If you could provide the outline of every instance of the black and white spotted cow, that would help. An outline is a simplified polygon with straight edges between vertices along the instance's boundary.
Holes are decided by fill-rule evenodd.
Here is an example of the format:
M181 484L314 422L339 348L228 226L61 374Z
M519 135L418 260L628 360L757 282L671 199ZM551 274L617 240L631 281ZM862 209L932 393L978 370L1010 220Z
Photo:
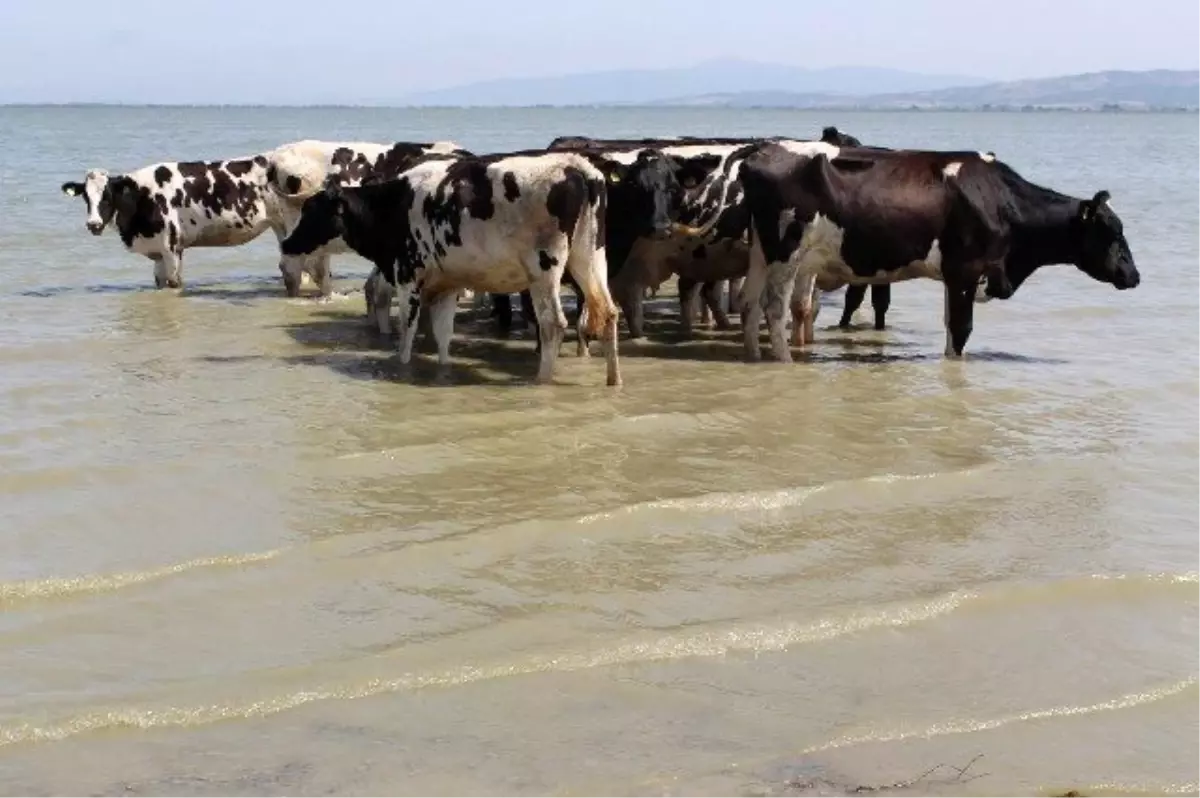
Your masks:
M268 155L267 184L277 199L285 236L298 222L304 201L322 189L328 181L346 187L360 185L365 181L393 179L425 158L470 154L451 141L374 143L304 140L280 147ZM322 297L332 294L332 278L329 262L332 255L353 252L339 239L331 242L304 260L289 257L287 269L281 261L280 267L289 297L298 295L303 277L309 276L318 284ZM380 292L379 273L374 270L364 286L369 317L375 318L374 305L377 299L384 301L383 318L384 331L391 328L387 318L391 297L386 291Z
M804 153L770 142L746 157L741 171L752 228L751 264L744 288L747 308L744 329L747 359L759 360L758 327L765 307L773 356L783 362L791 359L784 333L784 319L790 293L816 283L883 284L924 277L944 282L945 356L960 358L972 330L974 302L1008 298L1036 269L1048 264L1073 264L1094 279L1124 290L1136 287L1141 281L1119 219L1109 205L1106 190L1087 200L1071 197L1029 182L988 152L888 151L836 147Z
M332 184L303 202L299 223L281 246L285 259L305 257L339 237L358 254L372 261L399 293L401 312L400 361L408 363L421 306L429 303L439 363L447 365L458 291L465 288L497 293L531 291L542 346L537 381L550 382L566 325L559 289L563 273L568 270L585 295L580 328L590 336L604 338L608 385L620 385L617 342L617 309L608 289L604 223L607 194L604 174L579 154L530 151L482 156L457 156L425 160L392 180L348 187Z
M697 239L698 232L661 239L638 238L623 261L610 260L610 276L615 296L622 307L631 336L638 338L644 334L643 300L646 288L655 289L674 274L678 274L682 325L690 333L695 296L703 283L706 303L713 308L720 327L728 324L725 314L716 302L717 290L729 271L738 277L745 272L744 244L738 254L736 243L723 237L727 227L714 225L712 217L723 210L717 197L701 187L719 183L719 174L727 165L729 156L759 139L682 137L654 139L591 139L579 136L556 138L547 148L552 151L574 151L598 153L610 158L629 158L646 149L656 149L687 164L692 174L705 176L700 180L689 179L683 183L685 193L678 220L681 225L694 227L709 224L713 233L704 240ZM744 235L744 227L737 235Z
M643 289L657 286L677 273L683 333L690 334L697 292L703 300L701 318L710 310L719 330L731 327L720 298L722 285L728 285L729 312L740 310L737 298L748 264L747 217L738 173L743 157L765 141L792 141L782 137L732 138L590 139L582 136L560 137L551 142L550 149L593 149L612 157L623 153L636 152L638 147L656 147L668 155L689 161L707 174L702 181L685 183L687 192L677 221L692 233L663 240L639 239L626 261L610 261L613 289L623 308L632 336L641 337L643 329ZM835 145L859 144L857 139L830 126L822 130L821 141Z
M156 163L124 174L113 174L101 169L88 170L83 182L63 182L62 191L70 196L82 196L87 206L86 228L97 237L112 223L128 251L143 255L153 261L155 284L159 288L181 288L183 255L188 248L237 246L249 242L271 228L281 239L284 233L281 216L275 212L274 199L266 189L267 154L222 160Z
M619 151L581 148L569 151L581 155L604 174L608 188L605 216L606 254L610 279L621 270L631 251L640 240L660 241L676 235L693 233L677 223L686 187L696 185L705 179L713 166L710 161L669 154L653 147ZM511 300L505 293L493 296L504 329L511 324ZM564 279L580 297L579 289L568 273ZM527 307L530 300L528 292L522 292L522 303Z

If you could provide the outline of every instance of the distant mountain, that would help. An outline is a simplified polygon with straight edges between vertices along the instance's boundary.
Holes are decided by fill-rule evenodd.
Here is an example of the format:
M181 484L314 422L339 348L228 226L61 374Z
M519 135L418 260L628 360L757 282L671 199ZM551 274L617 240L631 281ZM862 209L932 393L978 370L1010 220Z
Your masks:
M1200 71L1152 70L1148 71L1108 71L1039 79L958 86L931 90L878 92L861 94L825 88L821 91L756 89L751 91L713 92L688 96L676 95L655 101L652 105L739 107L896 109L901 108L948 109L979 109L1064 108L1084 110L1121 109L1200 109Z
M431 106L632 105L654 103L662 98L761 91L798 92L826 92L843 95L856 95L928 91L988 83L984 78L960 75L924 74L892 69L868 67L845 67L816 69L735 59L719 59L679 68L648 70L620 70L535 78L505 78L436 90L427 90L406 95L395 100L402 105Z

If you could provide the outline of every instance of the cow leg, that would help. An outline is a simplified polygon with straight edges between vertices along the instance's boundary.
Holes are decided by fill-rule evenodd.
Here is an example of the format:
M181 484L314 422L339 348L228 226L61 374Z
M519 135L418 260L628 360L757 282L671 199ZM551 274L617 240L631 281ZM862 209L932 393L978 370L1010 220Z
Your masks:
M619 305L624 316L631 338L638 339L644 337L644 313L643 300L644 285L634 276L638 269L630 268L628 264L614 278L611 287L614 298Z
M813 318L812 300L815 287L815 277L795 278L795 270L782 263L776 263L771 266L768 272L766 287L765 311L772 354L777 361L788 364L792 359L787 337L785 313L790 302L793 314L794 340L798 329L803 334L811 329ZM803 345L802 339L796 345ZM797 282L801 286L797 292Z
M741 290L740 298L745 356L748 362L757 362L761 360L761 352L759 344L759 329L763 315L763 297L766 287L768 271L763 252L756 242L751 247L748 271Z
M881 284L871 286L871 298L875 319L875 329L881 331L885 329L885 320L890 304L892 286L889 284Z
M974 302L977 279L975 280L946 280L944 292L944 322L946 333L945 357L959 359L963 358L963 351L972 331Z
M699 323L706 328L710 327L713 320L710 308L707 299L706 293L712 282L705 282L700 284L698 290L694 293L701 300L699 304Z
M540 345L540 361L536 379L537 383L550 383L553 378L555 362L567 327L567 321L562 306L559 289L560 283L561 269L556 267L538 276L531 284L529 290L536 315Z
M794 280L793 293L791 300L792 318L793 325L792 346L802 346L815 340L814 329L816 317L819 312L819 304L816 293L816 279L815 274L806 274Z
M700 295L703 300L702 309L711 309L712 317L715 321L716 330L728 330L731 326L730 320L721 305L722 286L725 281L709 281L702 285Z
M437 346L438 365L447 366L450 362L449 348L453 335L454 324L457 307L457 291L448 291L437 297L430 305L430 319L432 334Z
M581 333L603 339L603 351L606 363L606 385L619 387L622 383L619 365L618 346L618 308L612 296L608 281L608 267L603 249L586 245L586 236L579 235L566 260L566 267L579 291L582 310L579 321Z
M540 329L533 303L532 297L528 289L521 292L520 297L522 308L522 317L527 321L527 326L532 325L535 335L535 354L541 355L542 347Z
M585 299L582 289L568 272L565 277L565 281L571 286L576 298L575 326L577 333L577 357L584 359L590 358L590 343L587 337L586 329L587 325L587 311Z
M394 292L393 287L377 267L369 277L364 287L367 301L368 313L374 320L379 332L384 335L392 334L393 329L391 321L391 308Z
M284 284L286 295L290 298L295 298L299 296L307 274L304 263L300 258L292 258L287 266L282 261L279 266Z
M497 318L497 322L500 332L507 334L512 331L513 317L513 309L511 299L511 295L507 293L491 293L490 295L492 302L492 310L491 314Z
M868 286L864 285L850 284L846 287L843 313L839 322L839 327L844 330L848 330L851 326L851 322L854 314L860 307L865 298Z
M400 327L401 333L398 343L399 360L403 364L408 364L411 359L415 337L421 315L420 286L414 283L410 283L397 286L397 293L400 299Z
M678 296L680 307L680 321L681 331L684 336L690 337L693 332L693 317L695 310L695 302L701 286L700 282L693 278L680 275L677 282Z
M319 290L319 296L323 299L327 299L332 296L333 287L330 263L331 256L325 252L311 259L311 275Z
M742 310L741 293L745 278L743 277L729 279L727 282L728 288L728 299L727 303L728 309L728 313L736 313L740 314Z
M364 299L366 307L366 316L369 322L376 319L375 306L375 292L376 282L380 275L378 267L375 267L365 281L363 287Z

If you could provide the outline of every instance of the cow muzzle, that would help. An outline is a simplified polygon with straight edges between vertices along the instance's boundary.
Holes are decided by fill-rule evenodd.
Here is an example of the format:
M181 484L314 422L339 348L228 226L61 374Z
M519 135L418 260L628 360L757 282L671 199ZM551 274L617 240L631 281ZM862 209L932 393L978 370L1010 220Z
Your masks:
M1131 266L1119 268L1113 281L1113 286L1119 290L1126 290L1136 288L1140 283L1140 274L1136 269Z
M106 225L102 222L96 221L97 222L90 221L86 223L87 230L94 235L100 235Z

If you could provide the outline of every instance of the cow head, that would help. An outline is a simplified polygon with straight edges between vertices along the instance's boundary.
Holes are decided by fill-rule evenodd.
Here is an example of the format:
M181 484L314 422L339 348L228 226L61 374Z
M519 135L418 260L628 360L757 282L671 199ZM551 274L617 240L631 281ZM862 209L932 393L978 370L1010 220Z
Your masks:
M82 196L85 201L87 209L86 227L94 235L100 235L112 219L116 209L116 200L108 172L100 169L94 169L86 173L84 182L64 182L60 188L67 196Z
M861 141L856 138L840 131L834 126L828 126L823 129L820 139L820 141L840 147L861 147Z
M629 231L632 235L663 239L670 235L681 206L684 190L678 175L681 169L681 162L656 150L642 150L632 164L610 163L605 170L608 184L610 207L623 209L620 213L630 221L635 229Z
M293 296L297 294L308 257L333 240L344 234L346 201L342 188L335 180L328 180L322 189L305 200L301 208L299 220L293 230L280 242L281 256L279 267L284 278L288 294Z
M1119 290L1132 289L1140 284L1140 277L1123 231L1123 224L1108 202L1109 191L1101 190L1092 199L1080 202L1076 218L1078 237L1078 259L1075 264L1093 279L1111 284Z

